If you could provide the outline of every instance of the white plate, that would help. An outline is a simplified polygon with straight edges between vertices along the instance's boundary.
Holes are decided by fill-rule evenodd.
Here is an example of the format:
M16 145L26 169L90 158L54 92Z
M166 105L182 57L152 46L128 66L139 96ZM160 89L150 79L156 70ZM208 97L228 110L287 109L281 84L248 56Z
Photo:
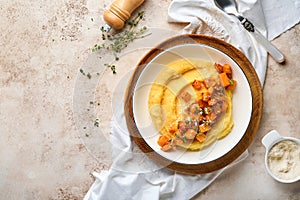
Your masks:
M201 44L185 44L173 47L159 54L145 67L138 80L133 95L133 113L136 125L141 135L148 145L156 152L162 156L172 161L185 164L200 164L209 162L218 159L227 153L236 146L243 136L247 128L250 121L252 109L252 98L250 86L245 75L239 66L227 55L215 48ZM233 107L232 114L234 122L234 126L229 135L222 139L217 141L209 147L200 151L183 151L179 150L168 152L163 152L157 142L158 138L160 135L154 126L152 122L148 108L148 96L151 86L151 85L164 66L181 58L189 58L200 59L223 64L227 63L231 65L233 73L233 77L238 83L233 95Z

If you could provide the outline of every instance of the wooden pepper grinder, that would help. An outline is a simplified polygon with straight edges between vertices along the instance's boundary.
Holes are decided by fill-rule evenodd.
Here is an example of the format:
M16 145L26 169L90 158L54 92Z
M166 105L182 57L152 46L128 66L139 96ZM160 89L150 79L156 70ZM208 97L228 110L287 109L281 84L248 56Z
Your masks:
M105 11L103 17L107 24L104 27L104 31L108 32L111 28L115 29L116 30L122 29L125 24L125 21L128 20L131 15L132 12L144 2L144 0L115 0L111 5L109 10Z

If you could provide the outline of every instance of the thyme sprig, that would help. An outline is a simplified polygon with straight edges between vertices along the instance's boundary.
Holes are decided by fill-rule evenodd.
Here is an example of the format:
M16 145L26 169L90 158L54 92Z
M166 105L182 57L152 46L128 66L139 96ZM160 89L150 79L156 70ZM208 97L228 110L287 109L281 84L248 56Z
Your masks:
M85 76L89 79L91 79L91 75L88 71L88 73L84 72L84 71L81 67L80 70L79 70L81 74Z
M117 74L116 73L115 65L113 65L105 63L104 66L108 67L109 68L110 68L113 73L113 74Z
M122 31L115 34L110 34L105 32L103 27L100 29L102 33L101 36L103 41L105 41L104 43L100 44L95 44L92 48L92 52L99 51L97 50L104 49L112 52L116 61L120 60L118 55L122 52L121 51L127 47L129 43L133 42L134 40L143 38L151 34L152 33L145 34L147 30L146 26L140 27L142 28L137 28L138 25L141 20L144 19L144 11L138 13L135 17L128 21L127 21L126 25ZM106 63L104 65L108 67L112 70L113 74L116 74L116 69L115 65Z
M99 127L100 122L98 118L96 118L94 122L94 126L97 127Z
M131 20L126 23L131 27L131 28L135 26L137 26L141 19L142 20L144 17L144 11L140 12Z
M123 32L118 33L114 35L105 35L103 32L103 37L102 35L103 40L108 40L112 42L108 44L97 45L97 44L93 47L97 47L97 50L102 48L106 48L108 50L112 50L115 55L116 55L122 51L122 50L128 46L128 44L136 39L144 38L145 37L150 34L144 35L142 35L146 32L147 28L145 26L141 28L137 30L136 30L132 28L128 30L124 30Z

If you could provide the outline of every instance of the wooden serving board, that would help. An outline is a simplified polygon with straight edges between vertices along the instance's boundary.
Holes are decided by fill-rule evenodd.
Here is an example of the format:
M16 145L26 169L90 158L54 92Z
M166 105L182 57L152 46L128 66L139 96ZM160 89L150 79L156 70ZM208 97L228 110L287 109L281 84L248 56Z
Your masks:
M249 61L243 53L233 46L219 39L210 36L191 34L187 34L185 35L175 36L163 42L149 51L140 61L137 66L130 81L125 95L124 110L128 129L132 139L145 154L159 164L175 171L187 174L200 174L212 172L220 169L228 165L240 156L249 146L253 140L257 132L262 115L263 103L262 91L260 83L255 70ZM156 56L165 50L178 45L182 45L184 44L201 44L209 46L219 50L228 55L231 59L235 61L244 73L249 83L252 96L252 111L250 121L246 130L243 136L236 146L223 156L210 162L198 164L188 164L178 163L174 161L171 161L162 156L157 153L148 145L139 132L135 122L133 111L133 96L136 83L142 72L149 62Z

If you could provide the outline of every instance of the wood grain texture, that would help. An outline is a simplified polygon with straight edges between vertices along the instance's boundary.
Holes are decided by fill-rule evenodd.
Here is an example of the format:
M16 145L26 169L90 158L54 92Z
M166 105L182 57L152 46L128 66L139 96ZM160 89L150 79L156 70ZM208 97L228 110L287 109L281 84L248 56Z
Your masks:
M132 77L129 83L125 97L124 109L127 125L132 139L144 153L145 153L154 161L172 170L187 174L200 174L212 172L220 169L228 165L240 156L249 146L253 140L257 132L262 115L263 103L262 91L260 83L255 70L243 53L233 46L219 39L210 36L191 34L187 34L185 35L175 36L163 42L148 52L141 60L138 64ZM157 153L146 143L139 132L134 120L132 99L136 83L140 75L148 63L157 55L167 49L178 45L187 44L197 44L197 43L213 47L227 54L231 59L235 61L244 73L249 83L252 95L252 109L251 118L245 133L241 139L234 148L220 158L210 162L199 164L183 164L168 160Z

